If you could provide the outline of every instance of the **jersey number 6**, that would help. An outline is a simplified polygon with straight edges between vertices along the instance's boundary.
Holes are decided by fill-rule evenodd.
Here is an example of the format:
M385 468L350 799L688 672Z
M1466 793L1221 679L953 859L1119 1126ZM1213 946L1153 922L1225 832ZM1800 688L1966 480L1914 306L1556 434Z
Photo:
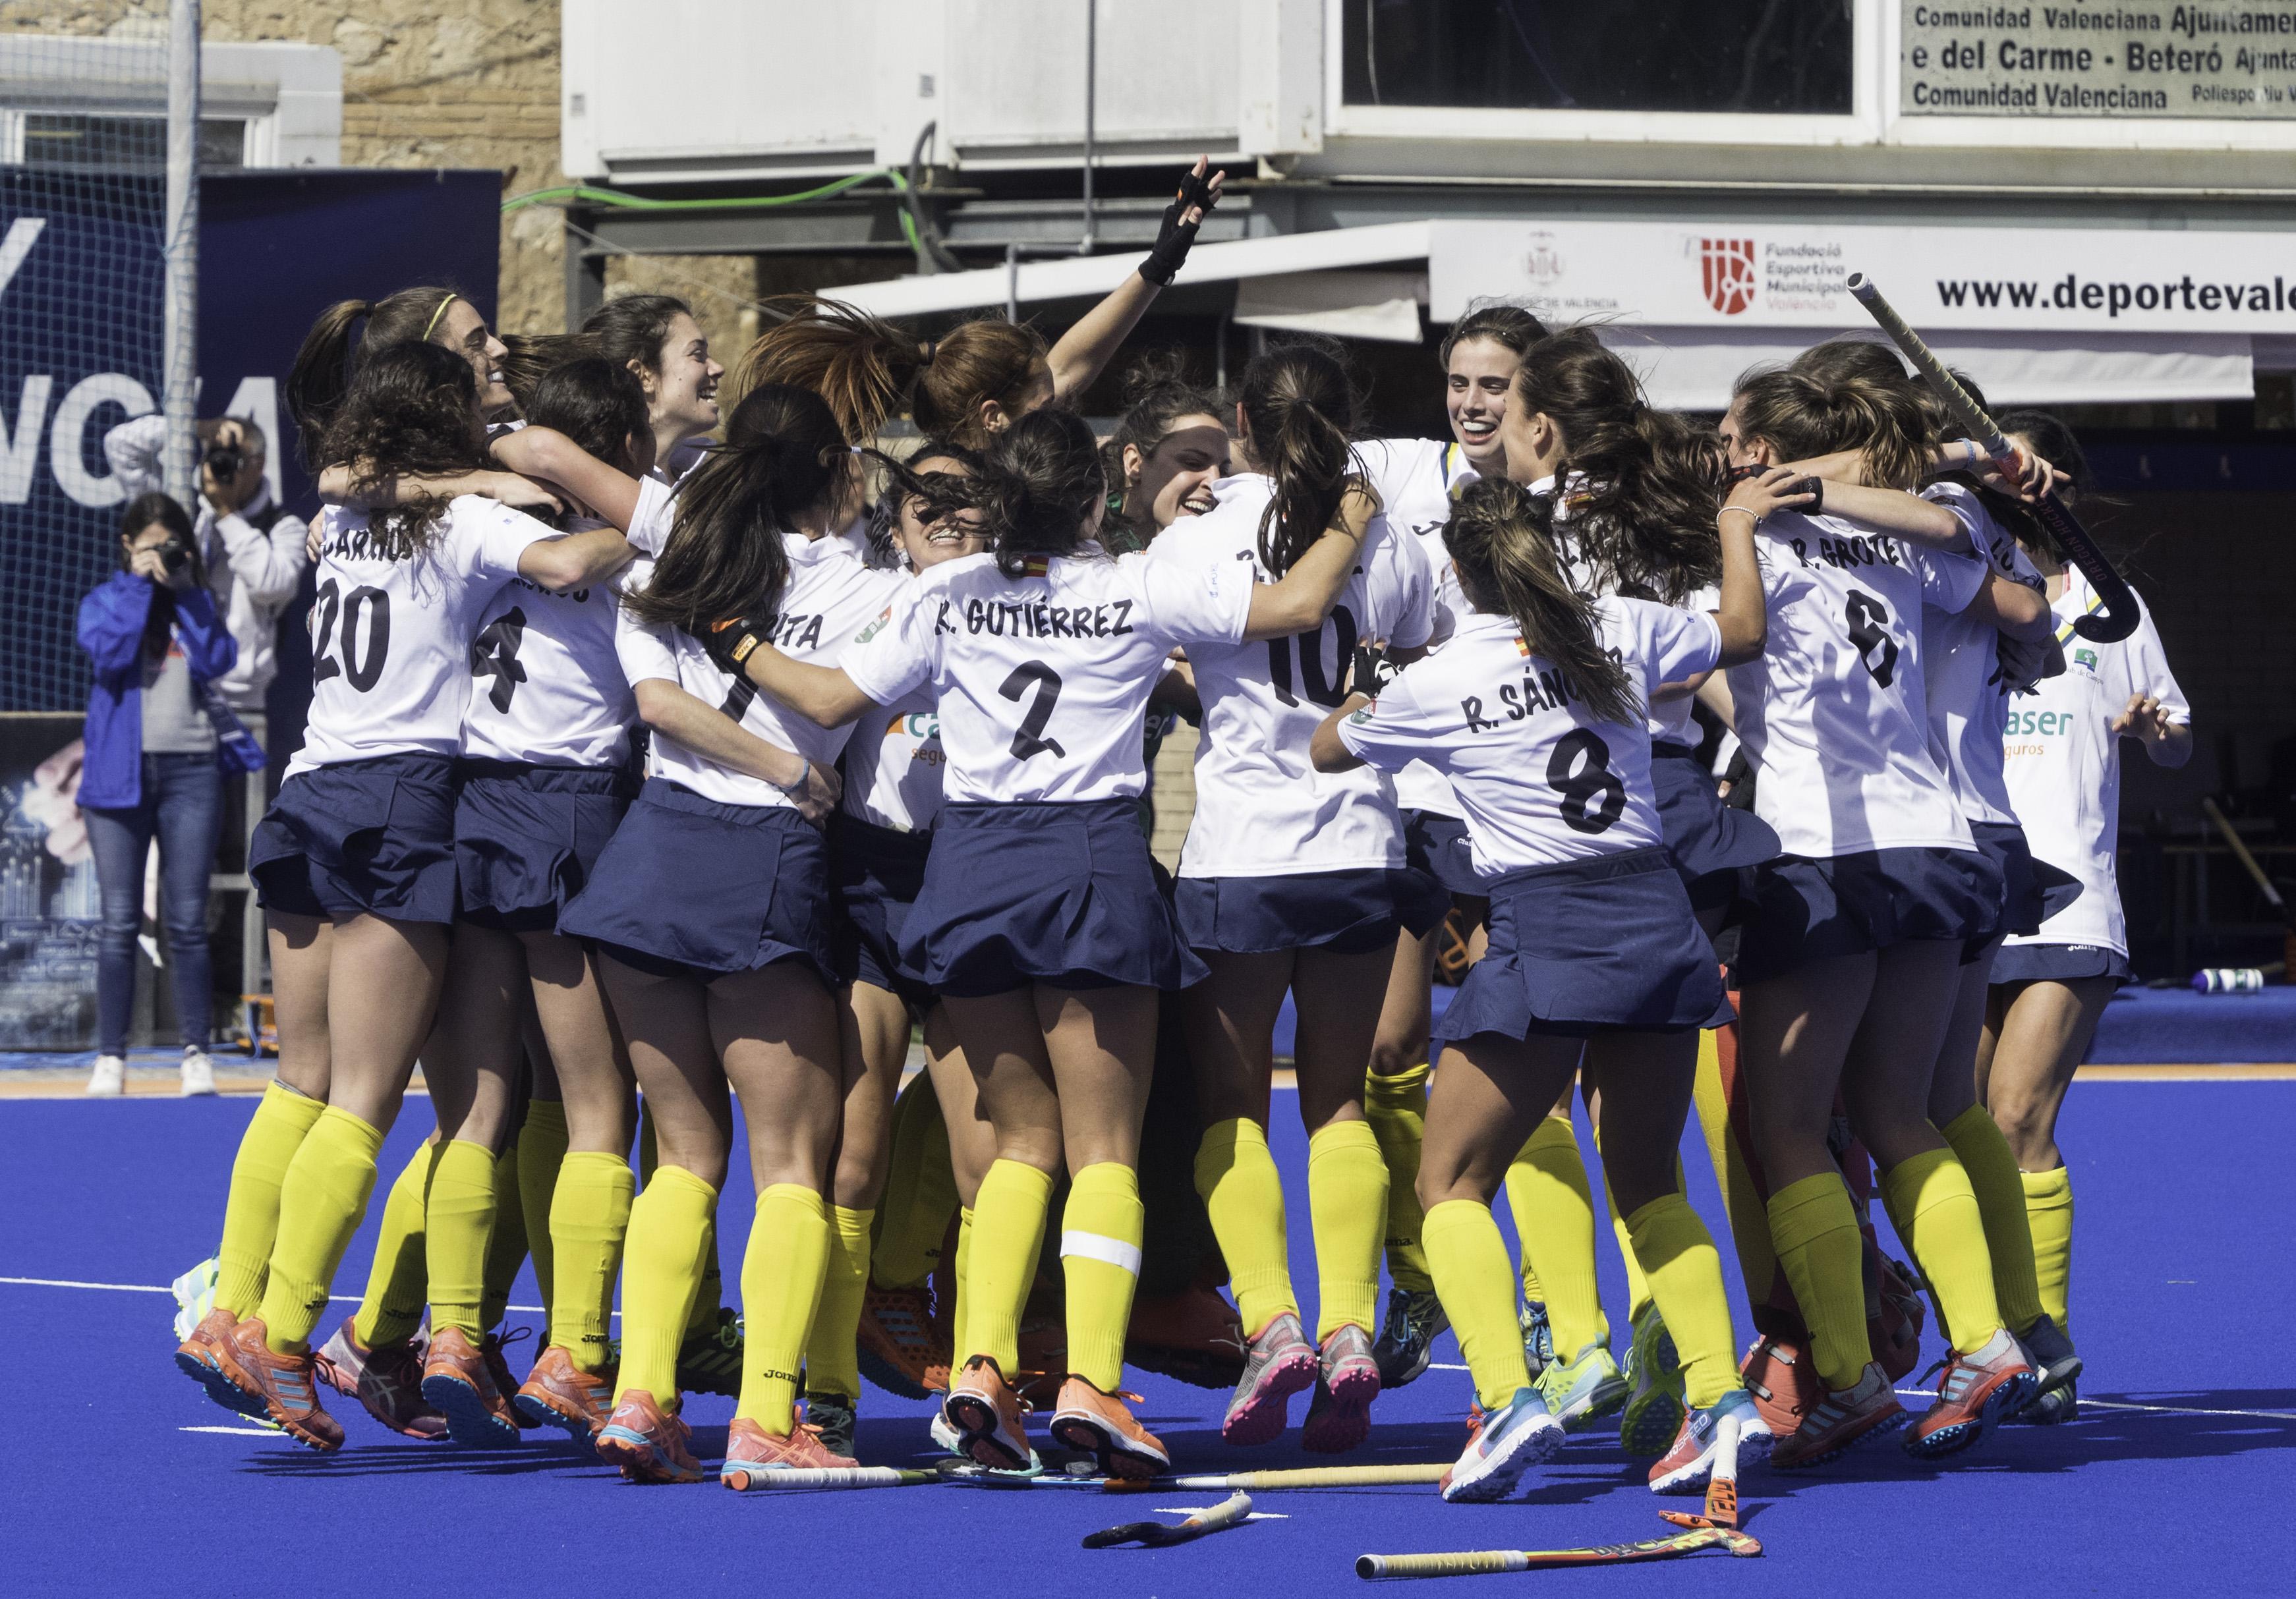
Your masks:
M1043 751L1065 758L1065 750L1058 741L1043 736L1061 693L1062 680L1057 672L1042 661L1029 661L1014 668L999 687L1000 696L1017 701L1033 684L1037 691L1009 746L1014 759L1024 762Z

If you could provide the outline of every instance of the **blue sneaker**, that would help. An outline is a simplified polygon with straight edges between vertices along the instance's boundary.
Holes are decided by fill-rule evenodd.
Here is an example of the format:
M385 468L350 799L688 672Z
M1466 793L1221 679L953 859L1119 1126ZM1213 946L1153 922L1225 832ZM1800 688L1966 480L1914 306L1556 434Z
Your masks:
M1651 1469L1648 1479L1652 1491L1663 1494L1693 1494L1703 1491L1711 1480L1725 1439L1735 1432L1738 1467L1767 1462L1775 1439L1746 1390L1733 1389L1711 1406L1686 1411L1671 1447Z
M1525 1300L1520 1303L1519 1324L1522 1338L1526 1365L1532 1381L1537 1382L1555 1359L1555 1349L1546 1308L1543 1302Z
M1507 1406L1487 1415L1478 1408L1470 1412L1468 1447L1439 1481L1439 1493L1447 1502L1498 1502L1511 1496L1527 1469L1552 1458L1562 1445L1563 1431L1534 1387L1520 1388Z
M1406 1386L1424 1373L1431 1362L1434 1340L1449 1326L1448 1317L1432 1290L1417 1292L1390 1289L1382 1326L1372 1350L1383 1391Z
M1620 1434L1622 1447L1630 1456L1654 1458L1668 1454L1682 1427L1685 1414L1685 1383L1676 1348L1653 1302L1635 1319L1633 1338L1624 1372L1631 1392L1621 1413Z
M1569 1360L1552 1362L1536 1381L1548 1409L1565 1431L1578 1432L1603 1416L1620 1411L1631 1391L1607 1348L1599 1343L1588 1343Z

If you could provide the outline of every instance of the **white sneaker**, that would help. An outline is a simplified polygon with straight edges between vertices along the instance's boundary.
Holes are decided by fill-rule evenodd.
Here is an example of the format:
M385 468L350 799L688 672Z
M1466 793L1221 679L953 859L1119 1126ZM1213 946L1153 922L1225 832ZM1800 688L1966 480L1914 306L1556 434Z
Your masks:
M115 1097L123 1095L126 1062L121 1055L100 1054L96 1059L86 1089L86 1095L93 1097Z
M211 1059L204 1051L194 1046L185 1047L182 1060L179 1094L182 1097L213 1096L217 1093Z

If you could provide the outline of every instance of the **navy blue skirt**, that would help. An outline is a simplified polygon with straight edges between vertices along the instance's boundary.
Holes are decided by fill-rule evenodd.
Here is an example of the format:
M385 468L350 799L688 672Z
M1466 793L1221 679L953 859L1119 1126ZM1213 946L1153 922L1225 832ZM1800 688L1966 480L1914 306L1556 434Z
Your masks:
M1393 950L1401 931L1420 937L1439 923L1449 910L1450 893L1427 873L1405 868L1358 868L1287 875L1178 879L1176 890L1176 908L1183 937L1192 949L1249 955L1315 947L1346 955Z
M1884 949L1903 942L1966 939L1994 918L2004 894L1999 870L1983 852L1940 848L1893 848L1823 858L1786 856L1756 869L1753 907L1742 926L1736 970L1742 986L1781 976L1813 961Z
M583 888L630 802L626 772L622 767L561 767L467 758L460 764L461 781L455 817L455 852L463 921L515 932L552 931L564 907Z
M931 1005L934 994L899 960L898 941L911 908L921 892L933 836L932 832L898 832L839 812L831 818L829 835L835 920L832 933L834 963L840 984L861 982L894 993L914 1006Z
M303 916L340 917L366 914L398 921L447 923L455 920L457 898L455 848L455 774L453 759L443 755L404 753L321 767L288 777L250 841L248 869L264 908Z
M2050 944L2004 945L1996 952L1988 980L1992 985L2019 984L2034 981L2067 982L2104 977L2124 986L2136 980L2128 957L2106 946Z
M1713 947L1695 921L1685 888L1664 849L1649 848L1510 873L1490 885L1489 952L1473 966L1434 1029L1439 1046L1491 1032L1519 1039L1538 1034L1583 1037L1615 1030L1675 1032L1720 1024L1731 1016Z
M804 961L826 988L836 982L829 931L827 848L820 832L789 808L742 806L710 800L662 777L649 778L592 869L586 885L561 913L557 931L594 941L608 955L642 971L703 981L790 960Z
M1129 985L1178 990L1203 979L1209 971L1184 945L1171 906L1158 890L1153 863L1129 798L1073 803L957 803L943 807L920 893L904 923L898 944L899 962L936 993L960 997L985 997L1038 982L1069 988Z
M1666 847L1698 910L1719 909L1738 896L1741 871L1776 858L1784 850L1775 830L1751 811L1724 805L1711 775L1699 763L1693 748L1660 742L1652 745L1651 767L1657 808Z
M1484 898L1489 890L1474 872L1465 824L1462 819L1423 809L1407 808L1402 812L1407 866L1435 880L1449 893L1473 898Z

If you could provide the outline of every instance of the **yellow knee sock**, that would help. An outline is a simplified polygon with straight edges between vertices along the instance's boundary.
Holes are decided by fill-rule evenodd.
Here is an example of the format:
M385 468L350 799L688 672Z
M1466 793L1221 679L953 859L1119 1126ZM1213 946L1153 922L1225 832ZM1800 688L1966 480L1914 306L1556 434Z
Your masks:
M1684 1374L1687 1403L1702 1409L1739 1385L1733 1331L1718 1254L1709 1232L1681 1193L1664 1195L1636 1210L1625 1223L1634 1251L1648 1274L1650 1292L1675 1346Z
M1000 1158L992 1163L980 1185L973 1209L974 1223L965 1279L965 1343L955 1350L958 1366L975 1355L988 1355L1009 1376L1017 1365L1018 1322L1036 1275L1054 1179L1053 1175L1021 1162Z
M549 1223L557 1184L570 1139L562 1103L536 1099L529 1104L526 1119L516 1138L514 1168L519 1193L519 1209L526 1250L531 1258L546 1325L554 1303L555 1282L554 1243Z
M483 1290L480 1313L482 1327L490 1332L498 1327L504 1317L516 1276L529 1256L530 1240L525 1223L524 1201L518 1142L514 1140L496 1159L494 1172L495 1205L482 1274ZM548 1249L546 1226L543 1230L542 1255L536 1261L537 1282L546 1280L545 1266ZM545 1289L541 1292L546 1314L549 1299Z
M822 1297L824 1276L832 1250L832 1229L826 1203L820 1193L796 1184L775 1184L759 1196L742 1273L745 1336L744 1365L735 1415L758 1423L768 1433L786 1437L792 1431L800 1366Z
M689 1301L688 1315L684 1335L688 1338L714 1336L723 1306L723 1277L716 1225L716 1210L714 1201L705 1226L699 1268L700 1276Z
M490 1324L482 1318L487 1259L496 1212L496 1156L486 1145L459 1139L443 1144L430 1182L426 1213L426 1254L433 1334L447 1328L457 1328L475 1345Z
M1602 1311L1595 1272L1594 1211L1591 1189L1570 1121L1552 1115L1542 1120L1510 1168L1505 1186L1525 1260L1534 1262L1558 1354L1567 1361L1590 1344L1608 1344L1608 1328Z
M1974 1103L1940 1130L1964 1167L1980 1211L2001 1316L2007 1326L2021 1332L2043 1314L2035 1267L2035 1255L2023 1186L2013 1152L1988 1109Z
M1603 1190L1604 1208L1619 1248L1627 1275L1628 1290L1629 1322L1637 1321L1652 1300L1652 1293L1644 1266L1637 1254L1629 1221L1621 1217L1608 1181L1606 1169ZM1677 1194L1686 1193L1686 1178L1678 1155L1676 1161L1676 1184ZM1603 1152L1600 1128L1595 1134L1598 1154Z
M622 1344L616 1398L633 1390L646 1391L665 1406L677 1395L677 1356L690 1307L701 1277L703 1253L709 1241L718 1191L692 1173L676 1166L660 1166L631 1205L626 1238L622 1292Z
M1882 1177L1889 1214L1935 1294L1953 1349L1965 1355L1980 1349L2002 1328L1983 1220L1968 1176L1950 1148L1926 1152L1890 1168Z
M275 1081L267 1086L238 1147L230 1179L218 1257L217 1305L242 1318L255 1312L261 1300L279 1223L281 1186L294 1155L326 1106Z
M950 1216L959 1208L947 1126L929 1075L920 1074L899 1095L894 1106L886 1187L874 1213L879 1220L870 1255L871 1280L883 1287L912 1287L925 1283L939 1261Z
M1350 1323L1374 1335L1378 1332L1377 1302L1382 1238L1388 1210L1389 1174L1375 1136L1365 1121L1341 1121L1329 1124L1309 1137L1308 1180L1317 1267L1319 1312L1316 1337L1319 1342Z
M636 1180L625 1158L603 1152L576 1152L563 1156L549 1215L554 1281L549 1319L549 1343L566 1349L578 1368L594 1374L604 1369L610 1351L609 1320L617 1275L632 1209Z
M367 1349L406 1341L419 1326L428 1297L427 1287L425 1217L428 1183L439 1145L434 1143L419 1145L395 1181L388 1195L365 1294L354 1322L354 1336Z
M1803 1320L1811 1332L1811 1356L1822 1381L1833 1391L1855 1386L1872 1357L1867 1336L1862 1276L1862 1242L1855 1211L1840 1175L1828 1171L1792 1183L1770 1198L1766 1210L1775 1254L1797 1299Z
M275 1353L295 1354L306 1351L312 1330L325 1308L332 1282L348 1242L361 1222L376 1178L375 1160L384 1136L379 1129L345 1111L327 1109L302 1141L281 1183L278 1235L261 1304L267 1341Z
M1118 1162L1097 1162L1075 1173L1064 1210L1062 1242L1070 1369L1107 1393L1121 1387L1125 1340L1138 1280L1145 1217L1135 1168Z
M1415 1191L1424 1127L1430 1065L1423 1063L1395 1075L1369 1074L1365 1084L1365 1114L1390 1175L1384 1240L1388 1272L1398 1290L1422 1294L1433 1290L1421 1239L1423 1216Z
M960 1363L971 1347L966 1322L968 1291L966 1284L974 1222L974 1210L971 1208L961 1208L955 1261L955 1287L949 1320L952 1337L952 1349Z
M2069 1298L2070 1252L2075 1208L2068 1168L2062 1166L2046 1172L2021 1172L2021 1177L2035 1257L2038 1295L2042 1309L2070 1334Z
M857 1326L869 1279L873 1210L832 1206L829 1212L832 1235L821 1298L806 1349L805 1379L808 1392L834 1392L853 1402L860 1398L860 1376L857 1361Z
M1515 1281L1504 1241L1488 1206L1460 1199L1439 1203L1426 1211L1423 1233L1431 1278L1468 1364L1481 1406L1488 1412L1507 1404L1529 1381L1516 1312Z
M1278 1315L1297 1312L1297 1302L1289 1274L1284 1205L1281 1180L1261 1125L1248 1119L1233 1119L1214 1124L1203 1136L1194 1162L1194 1182L1231 1274L1231 1287L1247 1337L1255 1337Z

